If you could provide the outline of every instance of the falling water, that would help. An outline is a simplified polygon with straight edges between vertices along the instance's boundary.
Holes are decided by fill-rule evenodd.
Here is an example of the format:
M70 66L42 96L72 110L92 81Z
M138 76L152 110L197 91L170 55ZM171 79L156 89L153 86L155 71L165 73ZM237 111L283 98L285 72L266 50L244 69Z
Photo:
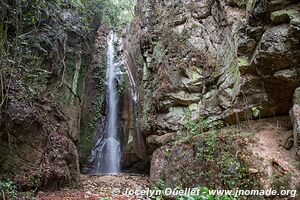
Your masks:
M116 173L120 172L120 162L121 154L119 137L118 130L118 122L117 118L118 108L117 109L118 101L118 97L115 89L116 83L116 67L117 65L114 61L114 34L115 33L111 32L108 37L107 61L106 80L106 85L107 109L106 126L104 132L104 136L98 140L95 146L92 151L91 158L94 165L93 173Z
M140 133L137 120L138 116L138 100L139 102L138 86L130 69L134 66L134 61L130 53L127 49L129 48L128 43L123 38L119 38L112 32L108 35L107 44L108 44L107 51L106 87L106 117L99 119L98 124L95 130L95 141L96 143L91 152L88 162L88 166L83 168L82 171L90 174L117 173L121 172L121 155L125 145L129 142L124 139L129 132L124 132L124 127L129 126L125 124L127 119L122 118L122 112L124 112L124 108L120 108L125 101L128 105L124 106L129 109L130 114L126 115L130 118L128 120L134 130L133 137L134 153L141 159L147 158L145 157L144 139ZM131 98L127 103L126 96L119 96L123 93L118 93L116 88L122 88L126 87L126 92L128 90ZM126 81L128 77L128 81L126 84Z

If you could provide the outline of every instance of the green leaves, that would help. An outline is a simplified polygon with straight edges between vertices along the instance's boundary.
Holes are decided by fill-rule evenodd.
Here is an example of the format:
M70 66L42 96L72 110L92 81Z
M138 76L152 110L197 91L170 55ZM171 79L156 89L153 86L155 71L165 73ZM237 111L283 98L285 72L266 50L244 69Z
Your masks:
M251 109L252 116L256 118L260 115L260 112L262 108L259 106L260 107L254 106L253 106L249 109Z
M133 16L133 13L135 2L134 0L94 0L95 4L99 3L101 4L103 9L102 11L103 17L103 21L109 24L113 27L115 27L128 23L132 20Z
M205 131L218 129L222 127L223 127L223 125L222 121L208 121L208 120L204 118L200 118L196 120L192 119L189 119L185 122L181 128L182 131L187 131L192 135L197 135L202 133Z
M16 199L17 195L17 188L15 184L13 182L9 181L0 181L0 192L1 190L0 197L2 199Z

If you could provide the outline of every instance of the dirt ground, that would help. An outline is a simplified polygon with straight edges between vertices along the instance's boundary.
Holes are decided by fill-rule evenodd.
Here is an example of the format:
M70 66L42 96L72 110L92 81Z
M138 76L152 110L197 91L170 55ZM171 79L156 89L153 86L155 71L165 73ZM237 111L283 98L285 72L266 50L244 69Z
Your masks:
M148 177L144 175L121 174L119 175L81 175L82 184L81 189L75 190L67 190L51 193L44 193L40 192L38 195L38 200L81 200L86 199L93 200L106 199L106 197L110 197L107 199L122 200L134 200L139 198L133 195L122 195L122 193L125 193L127 188L132 189L139 190L148 188Z
M297 151L294 147L291 147L293 143L289 143L287 139L292 137L292 126L288 117L279 117L277 118L272 118L261 120L251 124L248 129L250 128L254 134L254 140L250 143L248 147L249 151L253 154L252 162L253 166L257 169L260 174L260 182L264 189L272 188L277 185L282 189L299 189L300 177L300 164L298 160L296 155Z

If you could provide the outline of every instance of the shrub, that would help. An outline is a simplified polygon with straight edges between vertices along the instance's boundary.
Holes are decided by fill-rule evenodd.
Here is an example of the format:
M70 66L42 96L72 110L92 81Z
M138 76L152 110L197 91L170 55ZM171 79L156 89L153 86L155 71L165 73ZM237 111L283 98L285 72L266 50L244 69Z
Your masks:
M16 199L17 195L17 188L15 184L11 181L0 181L0 191L1 189L0 198L3 199Z

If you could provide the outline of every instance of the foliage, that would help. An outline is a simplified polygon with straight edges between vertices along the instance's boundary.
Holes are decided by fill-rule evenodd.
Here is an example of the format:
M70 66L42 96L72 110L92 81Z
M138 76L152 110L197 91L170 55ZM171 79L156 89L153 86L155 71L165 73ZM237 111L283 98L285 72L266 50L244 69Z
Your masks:
M107 25L112 27L129 22L133 9L134 1L130 0L121 1L99 0L0 0L0 109L8 109L8 103L14 104L17 101L29 111L35 104L42 105L47 104L45 110L49 108L53 110L52 104L65 103L57 101L56 95L65 95L72 86L73 76L68 76L68 74L74 74L75 68L73 63L76 63L78 57L82 56L82 61L80 71L80 77L84 77L85 66L90 62L93 38L100 24L105 21ZM14 191L14 185L5 184L1 182L1 190L8 190L4 193L9 193ZM49 112L44 112L43 115L34 114L33 122L37 123L36 119L44 118ZM30 185L37 185L35 177L30 176L26 182ZM46 128L41 127L45 132L52 128L49 124ZM81 91L72 91L74 95L81 95ZM97 99L97 103L100 102L98 108L101 109L102 99ZM48 124L53 123L51 117ZM98 75L104 78L104 73ZM97 117L101 116L98 111ZM93 140L91 135L89 141Z
M195 162L204 162L206 171L206 176L210 176L215 177L215 180L221 180L222 184L227 188L242 187L248 188L246 187L253 185L252 178L248 176L248 169L244 162L240 160L235 154L234 149L232 149L232 143L235 137L229 133L223 134L222 135L217 131L223 124L219 122L209 122L203 118L198 119L200 120L189 120L182 126L182 131L186 131L190 133L189 138L189 142L194 145L195 155ZM203 176L205 174L200 173L199 176ZM209 132L203 133L203 132L210 130ZM167 154L165 149L164 154ZM212 167L216 165L218 167Z
M189 120L183 125L182 130L185 131L189 131L191 135L195 135L199 133L199 132L203 132L200 130L199 131L200 127L200 123L198 123L194 120Z
M196 144L196 156L199 155L198 159L205 161L206 169L212 169L212 166L218 165L217 169L213 169L216 171L211 173L212 175L216 172L218 173L216 175L219 180L220 179L224 186L231 189L236 187L243 188L250 188L254 183L252 179L248 174L248 168L246 164L236 156L236 152L234 151L233 146L234 136L229 133L224 134L217 133L213 131L208 134L201 135L200 140L204 142L201 144Z
M172 155L167 158L169 165L165 172L161 173L161 177L164 181L169 180L165 175L172 174L172 179L167 183L172 185L172 187L187 188L198 185L212 188L235 189L235 188L250 189L254 187L255 185L254 175L249 174L249 168L247 163L248 155L247 150L240 147L246 144L242 138L247 136L232 133L230 130L212 130L201 134L190 135L183 137L168 145L168 148Z
M1 16L2 26L2 30L3 36L0 38L1 42L1 53L2 63L6 80L5 82L11 82L6 87L6 92L11 90L7 87L12 85L11 83L15 81L16 94L14 96L18 100L33 98L37 97L45 90L51 79L59 74L63 58L59 55L64 53L59 52L59 48L64 45L59 45L59 42L64 42L66 36L65 32L69 31L76 23L79 29L83 29L83 25L77 21L72 22L72 18L62 19L64 11L55 1L50 3L46 0L35 0L31 1L23 0L16 0L14 1L4 1L0 7L6 15ZM55 67L46 69L46 62L48 67L51 61ZM76 18L76 10L74 14ZM58 32L62 33L59 36Z
M15 184L13 182L9 181L0 181L0 192L1 190L0 197L2 199L16 199L17 195L17 188Z
M112 26L110 27L115 27L128 23L132 20L133 16L133 9L135 4L135 0L73 0L71 1L70 2L71 6L77 9L82 15L81 21L85 23L88 23L96 19L98 20L102 20L105 24Z
M102 22L111 27L129 23L133 15L134 0L70 0L66 1L58 0L53 1L43 0L3 0L0 3L0 61L1 68L0 93L1 94L0 103L2 104L5 95L3 91L9 91L8 83L14 79L18 81L17 91L19 100L38 97L41 93L47 89L47 85L51 83L51 79L62 74L64 79L66 53L71 52L67 49L68 43L68 34L71 32L83 37L89 37L91 32L96 31ZM52 69L46 69L45 66L52 65ZM85 45L86 44L78 44L78 48L85 49L79 45ZM17 74L20 77L12 77Z
M103 58L104 58L101 63L97 66L98 70L98 73L96 77L97 79L97 89L98 93L97 94L96 99L93 103L93 107L95 108L95 114L94 116L87 125L85 124L81 124L80 131L80 141L81 141L79 145L80 153L80 161L83 162L85 161L93 146L94 132L95 129L97 124L103 115L103 111L102 107L104 103L104 98L105 78L105 65L106 61L105 58L105 54L104 50L101 56Z
M260 105L259 107L255 106L253 106L250 108L252 116L255 118L259 117L261 109Z
M171 150L167 147L165 148L164 148L163 152L166 157L169 157L171 154Z
M276 173L274 176L274 182L272 184L272 188L276 189L277 190L284 190L288 189L287 187L289 184L290 179L291 181L292 174L290 173L283 174L279 173Z
M52 96L58 92L52 88L62 91L62 88L53 87L53 82L65 85L70 89L75 69L74 64L79 52L85 53L89 56L86 45L100 25L104 24L112 28L130 22L133 15L134 0L57 0L53 1L45 0L5 0L0 2L0 95L0 108L4 103L5 99L14 99L18 101L23 101L37 99L46 93ZM101 115L101 108L103 101L102 96L97 98L95 104L97 108L97 115L89 125L94 128ZM71 96L82 93L75 91L68 91L63 93L64 97L62 103L69 102ZM104 87L103 77L105 77L104 67L100 66L100 81L98 91L102 90ZM92 142L92 136L89 136L87 140L83 140L83 149L90 149L89 146ZM80 71L82 78L84 71Z
M245 8L247 3L247 0L232 0L228 2L232 3L234 3L232 4L239 6L237 7Z
M103 11L103 20L108 23L114 27L128 23L132 20L133 16L133 9L135 4L135 0L101 0L94 0L97 2L102 2L103 6L102 5Z
M203 133L204 131L218 129L222 127L223 125L224 124L220 121L215 121L211 122L207 120L204 118L200 118L196 120L194 120L190 118L185 122L181 128L182 131L186 131L190 133L192 135L197 135Z
M166 184L162 179L158 179L155 184L153 190L163 191L167 188ZM164 200L164 194L162 193L159 195L155 195L151 197L151 199L160 200Z

